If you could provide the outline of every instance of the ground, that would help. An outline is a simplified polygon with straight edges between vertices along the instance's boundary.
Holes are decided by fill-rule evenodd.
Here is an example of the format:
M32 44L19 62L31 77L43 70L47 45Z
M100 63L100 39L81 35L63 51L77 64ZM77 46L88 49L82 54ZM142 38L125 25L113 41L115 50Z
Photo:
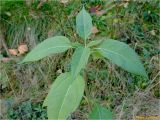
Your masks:
M25 44L28 48L28 52L38 44L47 38L57 35L64 35L74 42L80 39L76 33L75 26L75 17L84 4L88 12L90 12L93 19L93 23L98 31L90 36L90 41L102 38L112 38L126 43L137 52L147 72L149 79L144 78L127 72L117 66L107 59L90 59L86 68L87 74L87 86L86 88L89 94L85 94L79 108L67 119L87 119L91 107L95 101L112 110L116 119L119 120L123 120L138 119L139 116L160 116L160 103L159 78L160 74L159 53L160 55L159 42L160 37L159 34L160 27L159 20L160 13L159 0L149 0L135 1L129 0L123 1L119 0L114 2L110 1L96 0L73 0L65 3L58 1L49 1L41 2L36 0L32 0L30 4L23 1L1 1L0 10L1 42L0 46L1 50L0 77L0 88L1 92L0 96L1 104L1 108L0 115L1 119L19 119L26 120L31 119L39 120L47 118L46 109L42 107L42 103L48 92L51 85L59 74L70 70L70 60L73 50L70 50L65 53L45 58L39 61L26 64L18 64L24 57L27 53L15 56L9 53L8 49L17 49L20 45ZM8 58L8 61L2 61L2 58Z

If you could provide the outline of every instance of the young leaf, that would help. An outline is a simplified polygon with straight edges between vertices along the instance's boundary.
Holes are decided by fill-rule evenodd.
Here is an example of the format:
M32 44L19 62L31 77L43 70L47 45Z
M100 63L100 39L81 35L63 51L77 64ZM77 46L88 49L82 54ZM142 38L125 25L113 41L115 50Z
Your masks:
M98 104L97 103L89 115L89 120L113 120L114 119L113 116L112 112L109 110L103 107Z
M126 70L132 73L146 77L147 77L146 71L145 70L140 60L139 59L139 58L133 49L132 49L126 44L125 43L114 40L108 39L109 40L105 40L98 48L95 48L105 57L109 59L114 63Z
M84 91L85 84L84 81L83 76L82 78L79 74L75 80L72 80L71 75L70 73L62 73L55 81L51 87L51 89L48 94L43 104L43 105L48 107L47 108L48 119L58 120L62 120L67 119L70 113L74 112L79 105L83 95Z
M71 74L73 78L73 79L78 75L82 68L84 68L88 61L88 60L90 53L90 48L81 46L82 47L78 47L75 51L72 57L71 64Z
M41 59L52 54L59 53L63 52L70 48L71 48L70 42L69 39L63 36L57 36L55 37L49 38L44 41L38 45L29 53L27 55L22 62L23 64L23 62L36 61Z
M91 34L93 25L92 24L92 19L90 15L85 9L84 6L82 9L78 14L76 18L76 26L77 32L81 38L83 38L85 41L86 43L86 40L90 34Z
M96 40L89 42L87 45L87 47L97 46L98 45L104 41L102 40Z

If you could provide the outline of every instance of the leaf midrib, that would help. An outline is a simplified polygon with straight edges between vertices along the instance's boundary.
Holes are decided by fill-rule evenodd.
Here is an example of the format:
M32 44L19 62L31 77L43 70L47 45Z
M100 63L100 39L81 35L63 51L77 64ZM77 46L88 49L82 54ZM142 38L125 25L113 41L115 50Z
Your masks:
M38 51L37 53L37 57L38 59L41 54L42 53L43 53L51 49L62 48L71 48L71 46L55 46L57 47L52 47L42 50ZM28 57L30 57L29 55ZM53 53L54 53L54 52L53 51Z
M115 54L119 56L126 61L128 58L127 59L124 55L123 57L122 55L110 50L103 48L95 48L103 51L105 51ZM138 62L131 59L128 60L132 60L130 61L135 62L137 63Z
M62 109L65 102L65 99L68 94L70 89L73 82L69 85L69 86L66 93L62 102L62 104L58 113L58 120L61 112L61 108Z
M85 31L85 24L83 24L83 29L84 31L83 32L85 41L86 41L86 37L84 30ZM84 16L85 12L83 12L82 12L83 18L82 16L83 22L84 23L85 23L84 20L85 22L84 18L85 14ZM82 10L84 11L84 9Z
M83 48L83 51L80 57L80 59L78 63L78 66L76 67L77 69L75 70L75 74L77 74L77 71L79 67L81 62L82 57L87 49L85 48ZM75 76L74 74L73 79ZM83 69L83 66L82 67Z
M100 118L98 119L102 120L101 116L101 112L98 106L97 105L98 113Z

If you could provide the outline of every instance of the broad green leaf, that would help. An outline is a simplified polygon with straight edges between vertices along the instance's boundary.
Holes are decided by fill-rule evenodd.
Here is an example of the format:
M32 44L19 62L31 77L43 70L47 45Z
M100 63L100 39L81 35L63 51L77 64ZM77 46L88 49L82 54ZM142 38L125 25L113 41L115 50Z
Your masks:
M139 59L139 58L133 49L131 48L126 44L125 43L110 39L106 40L96 49L103 55L103 56L109 59L114 63L121 67L129 72L146 77L147 77L146 71L145 70L140 60Z
M89 120L114 120L113 115L111 111L103 107L98 104L97 103L89 115Z
M84 6L82 9L78 14L76 18L76 26L77 32L81 38L83 38L85 41L86 43L86 40L89 36L91 34L91 30L93 25L92 24L92 19L90 15L85 9Z
M71 72L73 79L79 74L82 68L84 68L88 61L88 59L90 55L90 48L86 47L85 47L81 46L83 47L78 47L75 51L72 57L71 64Z
M70 42L69 39L63 36L57 36L55 37L49 38L45 40L41 43L39 44L29 53L27 55L22 62L23 64L23 62L36 61L41 59L47 56L52 55L54 54L63 52L70 48L71 48Z
M96 40L89 42L87 45L87 47L97 46L98 45L104 41L102 40Z
M47 106L47 111L48 117L49 119L58 120L62 120L67 119L68 116L73 112L74 112L79 105L83 95L84 91L85 83L83 78L82 78L79 74L75 80L72 80L71 75L70 73L62 73L55 81L51 87L51 89L48 94L45 100L43 105L46 106Z

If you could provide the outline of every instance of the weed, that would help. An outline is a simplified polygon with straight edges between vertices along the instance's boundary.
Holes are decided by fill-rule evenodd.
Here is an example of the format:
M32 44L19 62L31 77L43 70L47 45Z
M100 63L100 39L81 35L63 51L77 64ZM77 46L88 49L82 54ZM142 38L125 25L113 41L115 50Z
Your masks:
M152 108L152 112L147 112L146 115L159 114L156 111L156 107L149 107L152 106L157 106L157 102L151 101L154 99L159 99L159 43L158 45L159 37L159 14L158 16L159 7L158 0L145 0L143 1L114 2L115 7L114 7L101 16L97 16L96 14L91 14L92 16L94 25L98 27L99 33L94 36L91 36L92 39L99 39L102 37L108 37L117 39L128 44L136 50L144 64L150 79L146 80L141 77L129 74L115 66L115 65L107 61L106 62L99 60L91 60L91 67L89 62L87 69L89 94L88 99L91 103L98 100L103 105L112 109L115 114L117 119L133 119L137 114L140 115L147 110L141 109L144 106L137 103L142 103L147 99L138 99L145 95L149 97L147 109L148 111ZM9 48L15 48L22 42L28 43L30 49L34 48L38 43L43 41L45 38L57 35L66 35L72 41L79 41L79 39L75 34L75 16L80 8L81 6L81 1L72 1L67 3L67 5L60 4L59 2L47 2L39 9L37 9L38 1L34 1L32 5L29 8L21 2L8 1L2 1L7 4L1 4L1 16L0 21L5 34L5 40ZM14 102L20 107L20 104L29 99L34 99L39 102L43 101L44 98L48 92L48 89L50 85L59 74L59 71L66 72L70 71L70 58L74 50L69 50L64 54L52 56L35 63L19 66L15 65L15 62L1 63L1 74L8 77L7 82L0 82L1 85L5 85L5 88L1 89L1 99L8 99L8 97L17 98ZM83 98L81 104L77 110L72 114L70 118L82 119L86 119L90 110L88 104L87 99ZM92 7L99 5L101 5L103 10L107 10L106 1L85 1L88 10ZM7 55L2 47L2 55L7 58ZM21 57L16 57L16 61L20 61ZM139 110L140 112L136 114L135 110ZM35 90L35 85L36 81L38 83ZM138 92L142 95L137 95Z

